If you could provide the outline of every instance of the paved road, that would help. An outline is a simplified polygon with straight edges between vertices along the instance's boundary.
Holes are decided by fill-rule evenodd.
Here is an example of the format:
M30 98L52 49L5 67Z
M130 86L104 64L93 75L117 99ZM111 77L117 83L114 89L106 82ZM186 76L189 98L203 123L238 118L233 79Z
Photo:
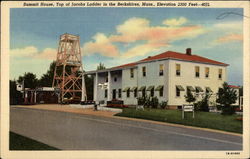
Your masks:
M10 123L10 129L14 132L31 138L63 150L242 150L242 137L238 136L193 129L155 124L145 122L103 117L99 117L95 116L69 113L25 108L11 108Z

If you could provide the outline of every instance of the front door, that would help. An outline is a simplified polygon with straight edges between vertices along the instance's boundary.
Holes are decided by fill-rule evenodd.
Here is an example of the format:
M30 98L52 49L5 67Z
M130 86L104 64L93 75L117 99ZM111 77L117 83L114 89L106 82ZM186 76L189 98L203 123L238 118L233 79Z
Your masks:
M116 99L116 89L113 89L113 98L111 99Z

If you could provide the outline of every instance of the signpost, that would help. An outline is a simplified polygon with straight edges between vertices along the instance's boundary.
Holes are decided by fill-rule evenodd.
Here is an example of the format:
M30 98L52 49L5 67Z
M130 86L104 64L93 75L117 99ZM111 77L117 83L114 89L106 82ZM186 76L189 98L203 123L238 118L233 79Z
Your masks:
M193 112L193 119L194 117L194 105L192 104L188 104L190 105L182 105L182 119L186 118L185 117L185 112Z

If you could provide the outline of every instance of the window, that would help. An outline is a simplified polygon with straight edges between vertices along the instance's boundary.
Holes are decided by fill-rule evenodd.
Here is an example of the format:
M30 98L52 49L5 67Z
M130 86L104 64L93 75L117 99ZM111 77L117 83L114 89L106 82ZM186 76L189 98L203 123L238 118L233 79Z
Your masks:
M118 81L117 80L117 77L114 77L114 82Z
M120 89L118 89L118 98L121 98L122 94L122 90Z
M176 86L176 97L180 97L180 88L179 90Z
M200 70L199 66L195 66L195 77L199 77L200 75Z
M179 76L180 76L180 72L181 66L180 64L176 64L176 75Z
M129 96L130 98L130 90L129 88L126 92L128 98Z
M108 90L106 88L105 91L104 97L107 98L108 94Z
M163 86L159 91L159 96L162 97L163 97Z
M134 69L132 67L130 70L130 77L133 78L134 78Z
M146 67L144 67L146 66L142 67L142 74L144 78L146 75Z
M106 77L106 82L108 82L108 77Z
M209 76L209 67L206 67L205 70L205 77L208 78Z
M159 76L163 76L164 65L162 64L160 64L159 67Z
M134 97L137 97L137 89L138 88L134 89Z
M219 69L218 76L219 79L222 79L222 69Z

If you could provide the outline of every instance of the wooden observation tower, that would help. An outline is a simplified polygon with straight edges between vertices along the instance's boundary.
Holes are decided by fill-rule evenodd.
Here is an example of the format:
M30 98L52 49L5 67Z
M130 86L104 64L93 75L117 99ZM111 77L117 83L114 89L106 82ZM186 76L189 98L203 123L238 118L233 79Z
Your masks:
M86 93L85 83L84 76L84 72L82 64L81 54L80 43L80 37L66 33L60 36L56 62L52 87L57 88L60 90L60 100L63 104L64 103L68 101L86 101L87 98Z

